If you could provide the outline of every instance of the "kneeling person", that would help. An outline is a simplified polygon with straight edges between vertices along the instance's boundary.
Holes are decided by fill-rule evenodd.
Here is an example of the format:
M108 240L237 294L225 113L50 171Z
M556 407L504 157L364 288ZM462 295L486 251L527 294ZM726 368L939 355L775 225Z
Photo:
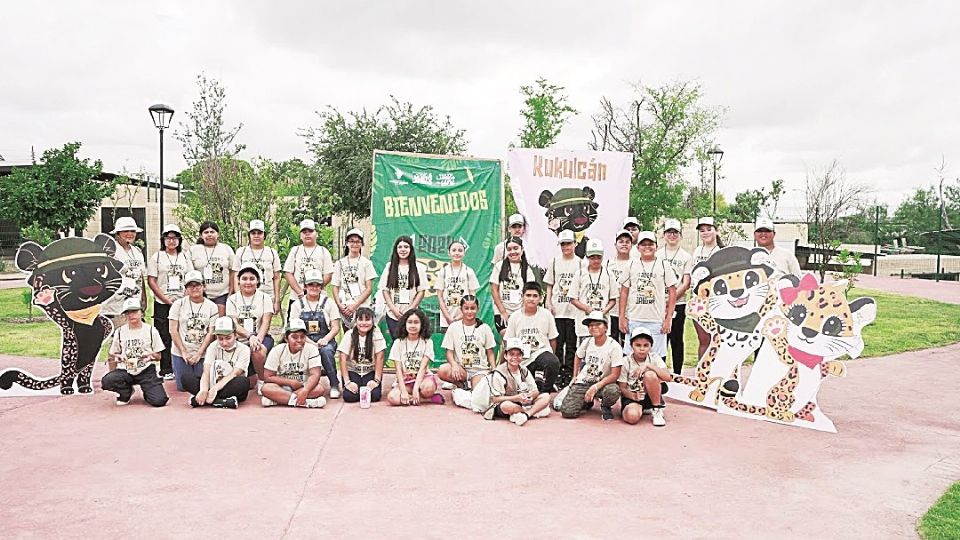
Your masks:
M306 324L299 318L291 318L286 331L286 343L271 349L264 366L265 382L262 389L261 405L268 407L279 403L294 407L322 408L326 403L325 394L327 390L326 384L321 379L321 357L317 346L308 341Z
M133 386L139 385L145 401L156 408L167 404L168 398L157 372L156 366L165 347L156 328L144 325L142 320L143 312L138 298L131 298L124 302L122 308L127 323L115 331L109 353L109 360L118 367L104 375L101 382L102 389L118 393L116 405L127 405L132 396Z
M247 377L247 371L250 364L251 352L248 346L238 341L234 321L231 317L223 316L215 319L213 333L217 340L207 348L202 376L198 377L194 374L184 373L182 382L186 391L193 395L189 402L192 407L201 407L209 404L219 408L235 409L245 400L250 389Z
M476 317L479 308L477 296L472 295L464 295L460 301L460 310L462 318L452 323L445 332L441 347L445 349L447 362L439 367L437 375L441 380L454 384L453 397L454 403L461 407L472 408L471 395L470 391L479 381L496 363L494 351L496 340L490 327Z
M577 418L585 410L592 408L595 398L601 398L601 413L603 420L613 420L612 407L620 396L617 380L621 375L621 367L623 363L623 356L620 345L607 334L608 327L603 311L593 311L581 322L589 328L590 337L582 342L578 348L574 357L573 372L574 380L562 402L560 409L563 418Z
M654 338L644 328L640 327L634 330L630 337L631 355L624 357L618 382L621 392L621 412L623 420L630 424L638 423L646 409L650 409L653 425L661 427L666 425L663 412L664 405L662 394L666 392L666 382L673 378L662 358L652 353Z
M508 338L505 342L505 362L500 364L492 373L490 386L491 406L484 414L484 419L507 418L521 427L531 417L540 417L549 414L550 393L539 393L533 373L521 365L523 358L523 343L520 339Z

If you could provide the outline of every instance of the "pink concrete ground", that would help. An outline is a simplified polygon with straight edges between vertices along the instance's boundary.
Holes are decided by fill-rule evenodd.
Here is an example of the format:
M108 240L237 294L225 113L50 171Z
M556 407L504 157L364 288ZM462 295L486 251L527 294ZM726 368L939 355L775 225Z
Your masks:
M214 538L225 534L239 538L384 537L478 537L531 538L559 537L800 538L914 538L916 520L960 474L958 344L946 348L850 362L848 378L828 381L820 399L840 431L834 435L745 420L679 404L669 405L667 428L602 422L596 413L575 421L552 416L519 428L506 421L484 422L479 416L448 404L398 410L381 403L366 411L334 400L325 410L264 409L250 399L238 411L188 408L185 394L173 392L169 406L154 410L135 397L131 406L116 408L113 394L98 391L93 397L0 399L0 522L4 537L93 537ZM0 357L0 367L36 365L36 373L52 372L53 362Z
M948 303L960 304L960 282L954 281L943 281L937 282L933 280L915 279L902 279L898 277L865 275L858 277L857 286L899 294L921 297Z

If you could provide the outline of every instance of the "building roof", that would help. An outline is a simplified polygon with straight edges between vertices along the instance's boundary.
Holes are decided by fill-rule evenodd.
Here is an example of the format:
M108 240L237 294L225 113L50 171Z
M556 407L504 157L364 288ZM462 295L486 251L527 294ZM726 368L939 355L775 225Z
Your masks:
M0 176L5 176L11 174L14 169L32 167L33 163L16 163L0 162ZM159 183L157 179L151 176L146 176L141 179L131 175L127 177L130 184L134 184L151 187L157 187ZM96 179L106 182L125 175L104 171ZM163 183L166 190L179 190L181 186L178 182L165 179Z

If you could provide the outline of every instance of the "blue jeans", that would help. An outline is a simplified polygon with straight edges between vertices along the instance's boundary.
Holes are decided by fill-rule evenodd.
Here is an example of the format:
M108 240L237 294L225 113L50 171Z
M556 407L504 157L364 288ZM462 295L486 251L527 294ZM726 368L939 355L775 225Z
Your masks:
M629 331L628 335L624 337L624 354L628 355L632 353L630 337L636 328L641 327L645 329L653 338L653 344L651 349L651 353L657 355L662 359L666 356L667 336L661 332L663 326L662 322L629 320Z
M338 373L335 360L335 355L337 344L335 341L330 341L328 344L320 348L321 363L322 367L328 378L331 388L339 388L340 384L338 377Z
M189 365L182 357L172 354L171 355L172 367L175 378L175 382L177 390L182 392L186 390L183 386L183 377L188 374L198 377L202 376L204 363L202 359L194 365Z

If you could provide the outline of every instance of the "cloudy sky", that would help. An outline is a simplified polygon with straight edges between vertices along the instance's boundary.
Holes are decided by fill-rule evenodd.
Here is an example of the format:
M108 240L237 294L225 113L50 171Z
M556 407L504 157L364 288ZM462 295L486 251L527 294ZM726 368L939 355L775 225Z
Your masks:
M934 183L942 155L950 178L960 176L960 75L955 66L960 57L959 6L956 2L607 2L541 1L226 2L165 0L156 2L116 1L12 2L4 6L0 48L3 76L0 85L0 154L9 162L28 161L32 145L39 151L74 140L82 141L84 156L101 158L108 170L158 170L157 136L146 107L159 101L176 108L175 126L196 96L195 77L202 71L227 86L229 124L244 123L239 139L248 145L245 157L308 157L298 130L317 123L314 112L330 104L342 110L378 107L392 94L416 104L430 104L467 132L471 155L504 158L507 144L517 140L522 99L517 88L541 76L566 87L572 105L581 112L564 131L559 147L584 148L601 95L625 103L631 99L631 82L653 85L693 78L702 84L707 105L727 108L717 140L725 151L720 191L728 195L783 177L789 190L801 190L806 172L838 159L851 179L871 185L878 200L896 204L913 188ZM178 144L169 137L165 164L168 175L185 167Z

